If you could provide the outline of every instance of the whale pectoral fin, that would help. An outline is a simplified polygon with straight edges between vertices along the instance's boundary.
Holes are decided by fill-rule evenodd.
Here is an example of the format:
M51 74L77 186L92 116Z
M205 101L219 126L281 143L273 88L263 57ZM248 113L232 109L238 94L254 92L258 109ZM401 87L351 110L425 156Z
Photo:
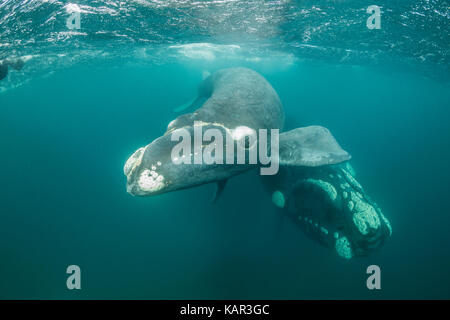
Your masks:
M173 111L178 113L187 109L194 108L196 109L200 107L206 99L205 97L197 97L193 99L184 104L177 107L173 109Z
M280 165L293 166L306 166L313 167L317 166L335 164L349 160L352 157L344 150L340 146L327 128L320 126L310 126L308 127L298 128L287 132L281 133L279 137L279 157Z
M229 179L222 179L224 180L217 181L216 184L216 189L213 198L212 202L215 203L216 203L218 199L222 193L225 187L228 180Z

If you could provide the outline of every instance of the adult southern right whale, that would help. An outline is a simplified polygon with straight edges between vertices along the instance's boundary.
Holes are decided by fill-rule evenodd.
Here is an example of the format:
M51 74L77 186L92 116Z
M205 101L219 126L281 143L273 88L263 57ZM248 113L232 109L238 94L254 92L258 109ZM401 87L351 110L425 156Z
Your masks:
M146 146L138 149L128 160L124 167L124 173L127 177L127 191L133 195L146 196L159 194L212 182L218 182L218 196L228 178L260 165L261 164L239 164L235 161L209 164L194 164L197 152L182 155L189 158L191 164L181 163L174 163L172 152L179 142L173 140L174 136L180 137L182 132L194 135L197 130L213 129L227 137L226 142L223 146L223 154L230 150L236 150L238 144L245 145L247 153L257 146L248 142L249 134L264 129L268 130L267 143L271 153L277 155L273 160L278 165L312 167L339 163L350 159L350 155L340 147L327 128L316 126L298 128L279 135L279 150L275 150L271 133L271 129L282 130L285 117L281 102L276 92L265 78L255 71L245 68L229 68L217 71L205 79L199 86L198 97L192 105L201 107L191 113L184 114L171 121L165 133ZM218 141L212 139L208 142L202 142L200 152L204 152ZM234 161L238 153L233 152Z

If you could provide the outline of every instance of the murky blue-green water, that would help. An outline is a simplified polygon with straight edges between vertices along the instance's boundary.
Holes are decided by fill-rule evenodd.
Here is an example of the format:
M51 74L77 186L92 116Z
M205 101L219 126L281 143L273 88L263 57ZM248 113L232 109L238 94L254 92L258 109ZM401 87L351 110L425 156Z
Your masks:
M0 282L0 298L72 299L77 298L147 298L151 299L202 298L302 299L317 298L450 298L450 178L449 3L445 1L328 1L318 4L311 1L73 1L81 7L81 30L66 29L67 10L63 1L1 1L0 6L0 60L9 57L27 60L21 71L10 70L8 77L0 81ZM286 112L288 128L317 124L328 127L343 147L350 152L359 180L391 221L394 233L382 249L371 256L347 261L308 238L288 220L281 222L269 196L261 185L257 170L232 178L219 201L212 205L213 184L148 198L127 195L123 164L134 151L161 135L176 114L171 110L194 97L203 73L231 66L247 66L263 74L280 95ZM373 263L382 267L382 290L371 291L366 288L366 268ZM66 268L73 263L82 269L82 291L66 289ZM367 30L365 9L373 3L382 7L381 30Z

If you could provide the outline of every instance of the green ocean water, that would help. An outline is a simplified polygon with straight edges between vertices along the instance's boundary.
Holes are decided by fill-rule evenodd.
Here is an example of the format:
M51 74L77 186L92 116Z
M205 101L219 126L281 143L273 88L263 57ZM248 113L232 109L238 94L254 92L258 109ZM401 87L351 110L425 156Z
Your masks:
M66 39L60 47L54 44L33 51L33 45L17 46L5 33L2 40L12 45L2 47L2 57L33 55L21 72L12 71L0 84L0 165L2 169L0 191L0 299L226 299L387 299L450 298L450 205L449 200L450 164L450 93L448 80L448 46L438 40L434 46L436 61L418 62L419 53L410 48L394 53L381 50L380 58L351 58L350 62L335 61L336 51L328 49L313 57L287 48L259 46L257 52L246 50L244 37L236 54L230 47L175 52L161 44L127 44L114 51L111 39L88 39L89 47L83 47L79 39ZM262 185L256 170L231 179L219 201L212 204L213 184L147 198L133 197L127 193L123 165L133 152L162 134L171 120L178 116L172 109L194 98L203 73L233 66L247 66L259 72L276 88L285 109L287 129L310 125L323 125L330 129L343 148L349 151L359 180L391 221L394 233L383 248L369 257L345 260L306 237L294 224L280 216ZM372 291L366 288L366 267L372 264L380 265L383 289ZM73 264L81 267L82 290L67 290L66 267ZM203 30L190 30L191 34L165 39L172 45L181 42L202 42ZM344 31L341 46L356 49L359 45ZM210 32L207 43L224 43L223 34ZM93 49L114 52L106 58ZM433 41L426 32L419 37ZM293 23L291 6L288 24ZM293 34L284 32L283 41Z

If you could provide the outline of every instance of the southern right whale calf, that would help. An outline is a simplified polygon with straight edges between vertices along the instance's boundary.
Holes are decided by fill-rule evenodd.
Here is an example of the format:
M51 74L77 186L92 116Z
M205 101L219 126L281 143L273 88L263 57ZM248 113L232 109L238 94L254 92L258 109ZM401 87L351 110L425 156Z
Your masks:
M314 168L308 167L282 166L277 176L262 176L263 182L272 195L272 202L300 228L307 236L325 246L332 249L340 256L346 259L361 256L366 256L380 248L393 232L390 223L379 207L367 194L355 177L355 173L349 162L339 164L323 166Z

